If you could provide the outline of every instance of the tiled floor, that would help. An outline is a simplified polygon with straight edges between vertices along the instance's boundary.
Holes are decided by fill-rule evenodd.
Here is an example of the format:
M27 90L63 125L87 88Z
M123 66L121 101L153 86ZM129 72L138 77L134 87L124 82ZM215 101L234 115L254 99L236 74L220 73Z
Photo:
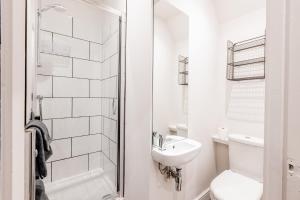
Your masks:
M69 178L53 182L46 183L46 189L48 196L50 200L102 200L103 197L109 194L115 194L115 188L113 184L108 177L103 171L102 169L98 169Z

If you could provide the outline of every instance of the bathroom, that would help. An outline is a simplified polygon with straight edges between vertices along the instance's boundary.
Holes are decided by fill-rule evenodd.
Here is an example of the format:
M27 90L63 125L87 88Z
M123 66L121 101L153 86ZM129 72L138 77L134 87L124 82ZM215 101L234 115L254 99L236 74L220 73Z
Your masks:
M298 57L299 47L298 38L300 27L298 23L300 4L295 0L199 0L1 0L1 135L0 200L13 200L69 200L123 199L134 200L241 200L298 200L300 196L300 174L299 141L297 121L300 107L297 87L299 83ZM41 146L49 143L51 147L49 159ZM44 151L45 155L41 162L39 152Z

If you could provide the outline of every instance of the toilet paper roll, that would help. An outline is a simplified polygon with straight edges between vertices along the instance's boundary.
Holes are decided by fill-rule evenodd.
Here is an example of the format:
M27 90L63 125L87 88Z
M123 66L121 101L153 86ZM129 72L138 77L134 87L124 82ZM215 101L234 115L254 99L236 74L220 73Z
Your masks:
M228 129L223 127L219 127L221 128L218 128L218 134L220 137L221 138L226 139L228 136Z

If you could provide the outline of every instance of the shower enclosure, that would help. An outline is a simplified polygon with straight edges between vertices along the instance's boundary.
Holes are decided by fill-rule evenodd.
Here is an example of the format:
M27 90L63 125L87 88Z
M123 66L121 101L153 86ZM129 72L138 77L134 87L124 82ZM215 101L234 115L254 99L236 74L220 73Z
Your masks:
M123 158L122 154L121 113L122 98L121 83L121 71L124 66L121 58L122 36L122 17L121 12L100 4L95 1L57 0L40 0L36 17L36 55L32 93L33 101L31 110L46 124L53 140L51 144L54 153L47 162L48 175L44 180L46 192L50 200L81 200L112 199L122 188L122 166Z

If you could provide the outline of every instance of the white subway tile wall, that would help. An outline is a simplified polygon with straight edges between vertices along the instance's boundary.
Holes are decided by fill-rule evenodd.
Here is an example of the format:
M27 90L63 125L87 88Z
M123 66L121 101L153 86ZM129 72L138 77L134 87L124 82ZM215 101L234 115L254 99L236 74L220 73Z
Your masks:
M96 15L94 21L93 19L92 21L91 18L86 16L82 16L79 20L79 18L74 18L74 37L79 38L97 43L102 43L101 39L102 37L102 24L96 17L97 17Z
M53 97L89 97L89 80L85 79L72 78L60 77L53 77Z
M52 162L52 181L61 180L59 179L66 178L72 176L77 175L81 173L89 171L88 170L88 155L81 155L83 156L73 157L71 158L58 161Z
M51 173L52 175L52 170L51 163L47 163L46 165L47 171L47 177L46 177L43 179L45 183L46 182L51 182L51 177L52 177Z
M61 140L56 140L52 141L51 145L53 152L56 152L50 157L49 162L57 160L59 160L71 157L71 139L63 139Z
M90 59L94 61L102 61L102 45L95 43L91 42L90 45Z
M89 42L84 40L79 39L61 35L53 33L53 53L59 55L68 56L85 59L89 59Z
M112 181L116 184L116 175L118 152L118 87L119 65L119 17L102 14L102 19L89 20L83 15L75 15L74 17L50 11L42 15L40 43L40 65L37 69L37 94L43 96L43 118L53 139L52 146L54 154L47 162L48 174L46 181L55 181L95 169L102 168L108 173Z
M103 153L101 152L95 152L97 153L93 153L89 154L89 169L91 170L99 168L99 165L102 169L103 167Z
M102 63L93 61L77 59L73 59L73 73L74 77L90 79L96 79L100 80L101 78L101 67Z
M53 36L51 32L41 31L40 30L40 35L39 39L40 43L40 50L41 52L45 52L49 53L52 52L52 40Z
M265 90L265 81L260 80L253 82L238 82L232 84L231 93L228 106L227 115L228 118L234 120L239 120L251 122L264 122L264 104L265 96L264 98Z
M102 86L102 81L98 80L90 80L90 96L93 97L101 97L101 95L102 93L101 94L102 89L101 84Z
M101 116L98 116L94 117L90 117L90 134L96 134L103 133L103 128L102 130L103 122L103 117Z
M101 151L101 134L94 134L96 135L91 135L78 137L72 138L72 156L76 156L86 154L93 152L96 152Z
M50 75L57 76L72 77L72 58L68 57L58 56L44 53L40 53L40 65L42 66L37 68L37 73L41 75Z
M101 115L101 98L74 98L73 101L73 116L79 117L82 116L94 116Z
M109 156L109 150L110 152L109 145L109 138L104 135L101 136L103 136L102 139L102 151L108 158Z
M72 17L68 16L64 13L60 13L55 11L56 10L50 10L48 11L43 13L41 23L41 29L44 30L53 32L65 35L72 36Z
M44 122L48 129L49 133L51 137L53 136L52 133L52 120L46 120L42 121Z
M62 118L71 117L72 113L72 99L70 98L44 98L42 104L43 118L45 119L58 118Z
M53 128L53 138L56 139L69 138L79 136L88 135L89 133L89 117L82 117L78 118L72 118L54 119L52 120Z
M44 97L51 97L53 96L52 91L52 81L53 77L51 76L45 76L37 75L37 92L38 94L43 96Z

